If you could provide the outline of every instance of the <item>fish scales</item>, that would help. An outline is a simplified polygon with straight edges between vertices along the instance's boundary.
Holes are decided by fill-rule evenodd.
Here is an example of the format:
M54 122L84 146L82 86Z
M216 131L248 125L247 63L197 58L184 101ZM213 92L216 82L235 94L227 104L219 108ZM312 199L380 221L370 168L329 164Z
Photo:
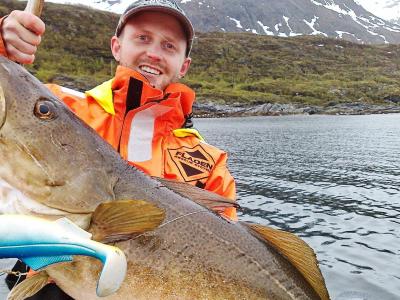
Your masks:
M32 200L75 217L92 213L100 203L117 200L143 200L154 204L165 212L165 220L159 227L126 241L118 241L114 244L126 253L128 263L127 278L119 291L106 299L317 299L321 298L300 272L274 247L249 232L246 226L228 221L165 184L144 174L124 161L114 149L78 118L45 87L35 78L20 66L0 57L0 83L6 108L0 110L0 158L2 162L0 177ZM51 266L45 270L62 289L76 299L95 299L95 285L102 265L90 258L76 257L73 262ZM211 197L208 192L202 191L204 198ZM49 115L45 116L40 113L49 109ZM187 189L197 189L188 185Z
M268 252L265 245L250 235L242 228L221 219L202 207L179 196L156 183L152 191L151 198L148 194L146 199L154 201L167 212L166 222L188 213L203 211L170 223L150 233L146 233L136 240L127 241L115 244L126 253L128 261L139 262L128 268L128 274L135 274L132 279L128 276L127 281L139 283L137 299L157 299L159 294L161 299L175 299L177 291L185 291L187 296L181 299L265 299L261 291L265 289L273 291L276 295L270 292L271 299L302 299L303 291L297 288L296 280L301 281L297 273L291 274L295 280L287 277L283 271L293 272L286 260L279 259L279 255L271 247ZM63 266L49 268L49 275L57 280L59 272L66 273ZM117 184L116 191L119 184L135 183L135 178L127 179L131 176L128 171ZM143 197L142 193L133 191L123 195L116 195L115 198ZM78 299L86 299L91 297L80 290L76 295L71 292L72 296ZM90 281L94 282L101 267L98 264L96 272L83 272L83 274L94 274ZM77 272L75 268L70 274L71 278L66 281L73 282ZM175 293L170 294L170 287L175 287ZM109 299L123 299L117 295ZM85 269L92 265L91 261L88 266L80 268ZM249 282L248 286L242 283Z

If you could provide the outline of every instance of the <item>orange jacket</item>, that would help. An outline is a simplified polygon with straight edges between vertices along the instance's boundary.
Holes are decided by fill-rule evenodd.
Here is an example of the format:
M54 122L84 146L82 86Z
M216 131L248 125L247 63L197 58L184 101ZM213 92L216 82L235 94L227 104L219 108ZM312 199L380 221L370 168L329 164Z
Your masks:
M3 20L4 22L5 17L2 17L0 20L0 55L3 56L8 57L7 54L4 43L3 39L1 35L1 31Z
M178 83L171 84L163 91L153 88L141 74L128 68L118 66L114 78L89 91L82 93L53 84L47 84L51 91L68 105L74 113L95 130L108 142L131 164L150 175L189 183L231 199L235 199L235 182L228 170L226 164L227 157L226 153L206 143L196 130L183 128L187 118L192 112L192 106L195 96L193 91L185 85ZM235 220L236 209L228 209L224 213ZM0 54L5 54L4 45L0 38Z

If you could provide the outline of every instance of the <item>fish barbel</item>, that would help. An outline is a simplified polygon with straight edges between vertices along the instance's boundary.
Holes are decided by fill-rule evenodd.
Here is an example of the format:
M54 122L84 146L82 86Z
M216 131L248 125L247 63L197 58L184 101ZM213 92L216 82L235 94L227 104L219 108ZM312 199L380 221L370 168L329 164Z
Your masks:
M311 248L300 239L289 233L259 225L226 220L214 211L218 208L235 205L229 200L187 184L151 178L128 164L118 153L93 130L81 121L42 84L22 67L4 58L0 58L0 178L22 194L12 205L5 205L7 198L1 200L4 214L10 212L38 215L52 219L61 215L71 217L74 221L90 217L91 222L76 222L91 232L96 241L112 243L125 252L128 262L127 277L118 292L106 299L330 299L314 253ZM54 265L44 270L67 293L76 299L95 299L96 281L102 265L95 260L84 257L75 257L73 262ZM119 231L125 209L114 210L115 203L128 200L135 204L126 206L137 212L137 216L133 218L136 223L136 234L128 234L129 229ZM162 220L149 225L156 216ZM143 209L148 204L154 208ZM99 211L99 205L106 206Z

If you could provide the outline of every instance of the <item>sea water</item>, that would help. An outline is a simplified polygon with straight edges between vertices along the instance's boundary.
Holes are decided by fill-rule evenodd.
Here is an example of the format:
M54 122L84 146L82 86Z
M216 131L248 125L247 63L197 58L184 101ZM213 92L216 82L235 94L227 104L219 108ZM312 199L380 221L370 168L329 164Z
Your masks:
M380 299L389 300L400 299L400 114L386 115L340 116L299 116L205 119L195 120L195 126L209 143L226 150L229 154L228 165L237 182L238 201L242 208L240 219L287 230L300 236L315 249L329 291L333 299Z

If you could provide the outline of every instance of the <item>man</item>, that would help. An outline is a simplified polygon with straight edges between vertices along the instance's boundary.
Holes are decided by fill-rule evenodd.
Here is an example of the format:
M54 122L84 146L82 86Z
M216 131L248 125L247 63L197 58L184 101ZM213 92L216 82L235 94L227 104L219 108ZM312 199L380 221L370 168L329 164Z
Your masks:
M92 127L133 165L150 175L187 182L229 198L235 199L235 187L234 182L226 167L226 154L218 149L203 142L197 131L190 129L191 123L192 104L194 100L194 92L186 86L177 82L188 72L191 61L189 56L194 35L193 28L189 20L175 2L168 0L140 0L132 4L120 18L115 35L111 40L111 50L119 65L113 79L83 94L78 92L55 85L48 85L50 89L70 107L78 116ZM34 62L35 53L45 29L44 23L38 18L28 13L14 10L10 15L2 19L0 25L1 30L0 53L17 62L25 64Z
M199 133L191 128L192 105L194 101L194 92L186 86L177 82L188 72L191 62L190 53L194 36L192 24L185 14L173 0L140 0L130 5L120 18L115 35L111 40L111 49L114 57L119 64L114 78L87 92L81 93L55 85L48 85L52 92L65 102L80 118L93 128L107 141L131 164L150 175L189 183L232 199L235 199L235 183L226 166L226 153L204 142ZM22 64L28 64L34 61L36 51L46 27L40 19L26 12L14 11L0 21L0 54ZM236 219L236 210L231 208L224 212L225 217ZM49 297L64 299L61 295L54 296L55 289L50 289L50 295L41 295L36 299Z

